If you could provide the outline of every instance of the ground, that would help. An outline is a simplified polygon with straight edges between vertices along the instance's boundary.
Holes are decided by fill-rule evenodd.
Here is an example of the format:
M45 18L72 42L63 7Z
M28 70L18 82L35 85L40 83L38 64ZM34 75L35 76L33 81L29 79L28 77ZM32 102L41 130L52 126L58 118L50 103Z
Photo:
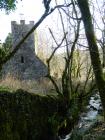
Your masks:
M88 131L88 133L83 136L84 138L82 139L87 140L105 140L105 123L103 121L100 121L96 122L92 128Z

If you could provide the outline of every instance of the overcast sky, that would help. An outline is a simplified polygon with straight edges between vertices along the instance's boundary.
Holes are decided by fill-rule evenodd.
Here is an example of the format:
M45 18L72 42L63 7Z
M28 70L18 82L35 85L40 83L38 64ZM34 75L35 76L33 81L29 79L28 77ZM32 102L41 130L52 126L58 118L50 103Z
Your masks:
M11 21L18 21L22 19L25 19L26 21L30 21L34 20L35 22L38 21L38 20L44 12L44 9L45 11L42 1L44 0L18 0L17 9L9 14L10 15L6 15L5 11L0 11L0 38L1 42L3 42L8 34L10 31L11 33ZM51 28L52 25L53 27L52 22L54 23L56 21L53 21L57 18L54 18L58 15L55 14L53 19L53 16L52 16L54 13L52 15L51 14L49 18L48 16L47 18L43 23L47 28L47 22ZM65 0L58 0L59 4L63 4L61 3ZM51 5L54 6L54 1L56 0L52 0L52 1ZM23 13L23 17L22 15ZM49 19L50 17L50 21Z
M5 11L0 11L0 38L1 42L3 42L8 34L10 31L11 33L11 21L18 21L22 19L25 19L28 23L28 21L33 20L36 22L40 18L44 11L44 9L43 5L42 0L17 0L19 1L17 5L17 9L9 14L10 15L6 15ZM42 26L44 25L47 29L48 25L50 28L57 28L58 31L59 25L55 24L55 25L54 27L54 23L57 23L57 14L54 13L48 17L47 18L41 25ZM60 3L60 4L65 0L58 0ZM97 2L100 3L104 0L100 0L100 1ZM54 2L54 0L51 1ZM97 16L98 18L100 17L98 16ZM97 0L92 0L95 1ZM23 17L22 15L23 13ZM56 32L56 29L55 30Z
M37 3L36 0L22 0L22 2L19 1L17 5L17 9L13 12L12 12L8 15L6 15L5 11L0 11L0 38L2 42L3 42L9 31L10 32L11 30L11 21L16 20L14 21L19 21L20 19L24 19L28 21L32 20L37 21L42 14L44 10L42 0L37 0ZM25 15L22 15L23 14Z

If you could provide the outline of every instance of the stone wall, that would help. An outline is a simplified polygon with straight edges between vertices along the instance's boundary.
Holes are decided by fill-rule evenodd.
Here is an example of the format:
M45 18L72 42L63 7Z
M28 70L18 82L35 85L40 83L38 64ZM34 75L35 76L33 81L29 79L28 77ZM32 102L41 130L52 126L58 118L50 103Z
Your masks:
M58 102L58 99L54 97L54 98L46 96L39 96L34 94L28 93L24 91L20 90L16 91L18 92L12 93L5 91L0 91L0 140L52 140L53 135L53 129L49 126L52 124L49 124L50 117L59 112L58 107L58 106L62 103ZM59 107L61 110L62 108L63 107Z

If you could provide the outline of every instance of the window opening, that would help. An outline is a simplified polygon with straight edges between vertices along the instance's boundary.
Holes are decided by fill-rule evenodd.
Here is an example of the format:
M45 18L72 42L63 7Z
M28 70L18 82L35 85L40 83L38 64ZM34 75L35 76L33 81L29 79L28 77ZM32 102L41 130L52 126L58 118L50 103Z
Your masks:
M21 63L24 63L24 58L25 57L21 56Z

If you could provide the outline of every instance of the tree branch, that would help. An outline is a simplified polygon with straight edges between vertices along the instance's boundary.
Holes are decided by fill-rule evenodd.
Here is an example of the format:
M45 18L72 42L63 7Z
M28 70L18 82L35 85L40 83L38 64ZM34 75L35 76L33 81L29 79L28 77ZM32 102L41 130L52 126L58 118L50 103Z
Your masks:
M53 8L48 10L47 8L44 13L41 17L31 29L20 41L14 48L15 49L11 51L13 52L11 52L5 57L1 60L1 62L0 66L2 67L3 63L4 65L9 59L10 61L10 58L14 56L17 51L21 48L21 46L28 37L30 34L31 36L31 33L35 31L37 28L43 21L46 17L52 13L55 9L63 7L68 7L70 4L66 5L58 5ZM49 6L51 1L52 0L49 0Z

